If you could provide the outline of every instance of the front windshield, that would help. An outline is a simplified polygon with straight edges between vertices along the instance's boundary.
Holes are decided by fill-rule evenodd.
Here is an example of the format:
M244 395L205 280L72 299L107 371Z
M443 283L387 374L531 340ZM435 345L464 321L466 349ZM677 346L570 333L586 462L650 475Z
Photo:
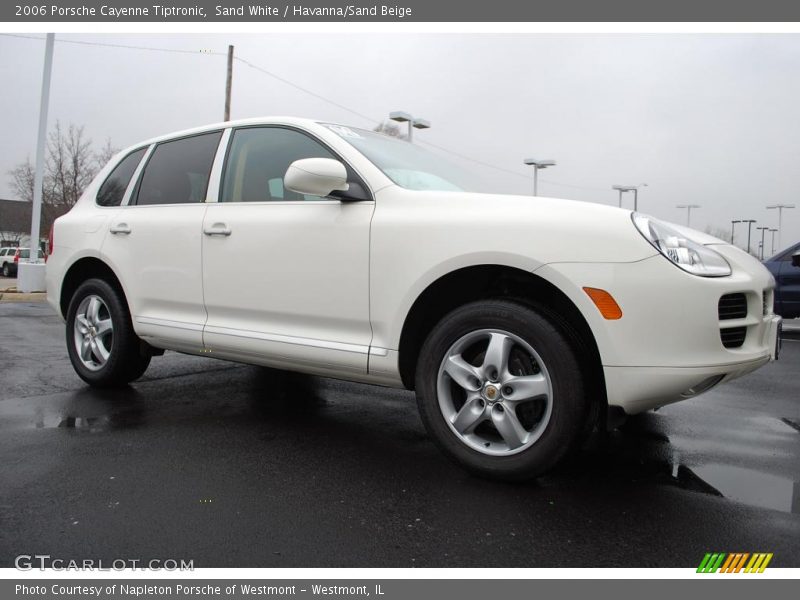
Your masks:
M379 133L337 125L325 124L329 129L353 146L375 165L396 184L406 189L425 191L475 191L476 187L468 173L439 156L415 144Z

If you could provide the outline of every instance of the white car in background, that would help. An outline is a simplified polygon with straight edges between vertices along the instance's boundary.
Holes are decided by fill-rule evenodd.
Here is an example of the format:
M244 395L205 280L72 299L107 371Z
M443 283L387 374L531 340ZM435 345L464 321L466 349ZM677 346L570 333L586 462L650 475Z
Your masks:
M156 138L121 152L99 174L72 210L55 222L47 272L48 301L65 320L69 356L79 376L94 386L122 385L139 377L163 349L352 380L415 389L424 424L444 452L472 471L497 478L522 479L546 472L611 411L640 412L696 395L766 364L777 353L780 319L772 313L774 279L756 259L723 241L639 214L605 205L554 199L471 193L460 171L418 146L369 131L295 118L271 118L222 123Z

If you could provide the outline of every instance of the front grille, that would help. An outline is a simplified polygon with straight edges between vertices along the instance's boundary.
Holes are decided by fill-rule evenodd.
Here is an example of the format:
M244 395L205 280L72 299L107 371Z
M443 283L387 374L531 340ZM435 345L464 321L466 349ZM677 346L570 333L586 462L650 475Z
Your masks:
M726 328L720 330L720 336L722 343L725 348L738 348L742 346L745 340L747 331L747 327L743 326L744 327Z
M762 293L762 313L765 317L771 312L772 308L770 300L771 300L770 295L770 291L764 290Z
M720 320L725 320L745 318L747 315L747 300L745 294L741 293L724 294L720 299L718 305L718 315Z

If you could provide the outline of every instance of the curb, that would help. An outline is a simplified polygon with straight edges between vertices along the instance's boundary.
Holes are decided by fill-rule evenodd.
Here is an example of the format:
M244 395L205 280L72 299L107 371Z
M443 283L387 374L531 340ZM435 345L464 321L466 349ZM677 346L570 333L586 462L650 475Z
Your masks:
M4 291L0 293L0 303L27 302L42 302L46 301L46 293L42 292L27 293L11 292Z

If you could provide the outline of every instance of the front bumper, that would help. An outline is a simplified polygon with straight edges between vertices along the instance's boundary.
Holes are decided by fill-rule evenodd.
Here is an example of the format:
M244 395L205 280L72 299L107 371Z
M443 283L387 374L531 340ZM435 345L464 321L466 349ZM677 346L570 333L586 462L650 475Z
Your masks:
M774 280L760 262L735 247L722 245L713 247L729 261L733 272L729 277L705 278L686 273L659 255L633 263L568 263L546 265L535 272L558 286L580 309L594 333L604 370L609 405L622 407L627 413L636 413L697 395L721 383L749 373L776 357L781 319L772 313ZM622 308L623 316L618 320L604 320L582 287L594 287L609 291ZM729 294L742 294L746 300L746 314L735 319L722 319L719 307L720 298ZM726 347L723 343L724 333L737 329L741 340L739 345Z

